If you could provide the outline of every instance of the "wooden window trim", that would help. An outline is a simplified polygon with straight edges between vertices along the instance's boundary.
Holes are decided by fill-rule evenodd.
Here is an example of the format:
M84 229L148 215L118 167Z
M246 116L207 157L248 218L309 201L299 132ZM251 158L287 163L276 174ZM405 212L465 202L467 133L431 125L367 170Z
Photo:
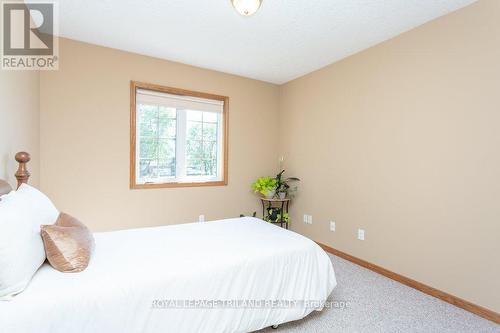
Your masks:
M229 97L170 87L135 81L131 81L130 84L130 189L153 189L166 188L189 187L224 186L228 185L228 160L229 144L228 140L229 124ZM202 182L177 182L150 184L137 184L136 179L136 99L137 89L144 89L178 95L196 97L222 101L224 103L223 112L223 157L222 159L223 163L222 180L218 181Z

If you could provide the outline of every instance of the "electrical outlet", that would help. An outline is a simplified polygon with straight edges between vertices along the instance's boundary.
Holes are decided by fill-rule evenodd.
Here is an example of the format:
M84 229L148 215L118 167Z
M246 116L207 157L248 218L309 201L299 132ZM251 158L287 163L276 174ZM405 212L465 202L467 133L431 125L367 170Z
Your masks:
M205 216L203 215L199 215L199 217L198 221L201 222L205 222Z
M308 224L308 215L304 214L303 217L303 222L307 224Z
M359 240L363 240L364 242L365 238L365 230L363 229L358 229L358 238Z
M330 221L330 231L335 232L336 230L336 222L334 221Z
M312 215L309 215L308 218L308 224L313 224L313 222Z

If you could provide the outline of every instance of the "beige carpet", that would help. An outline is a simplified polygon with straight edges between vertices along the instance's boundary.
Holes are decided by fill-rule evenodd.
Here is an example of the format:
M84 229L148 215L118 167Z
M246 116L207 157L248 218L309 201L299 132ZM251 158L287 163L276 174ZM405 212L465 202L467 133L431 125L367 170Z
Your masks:
M321 312L314 312L302 320L281 325L276 331L270 328L259 331L259 333L284 333L301 332L322 333L345 332L361 333L392 332L421 332L452 333L467 332L480 333L495 332L500 333L500 325L496 324L442 301L413 289L359 266L335 256L330 255L336 274L338 284L331 296L331 300L341 300L350 302L350 307L343 309L326 309Z

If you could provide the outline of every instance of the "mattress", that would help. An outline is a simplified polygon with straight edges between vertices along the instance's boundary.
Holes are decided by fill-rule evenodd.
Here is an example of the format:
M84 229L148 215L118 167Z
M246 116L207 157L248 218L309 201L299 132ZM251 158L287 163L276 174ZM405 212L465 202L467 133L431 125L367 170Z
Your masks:
M41 267L26 290L9 302L0 302L0 332L72 333L85 332L97 333L102 332L171 332L178 333L211 332L247 332L303 318L313 311L322 309L325 301L336 285L334 270L328 256L317 244L302 236L255 218L241 218L198 223L100 233L95 233L96 245L95 252L87 270L75 274L58 272L46 263Z

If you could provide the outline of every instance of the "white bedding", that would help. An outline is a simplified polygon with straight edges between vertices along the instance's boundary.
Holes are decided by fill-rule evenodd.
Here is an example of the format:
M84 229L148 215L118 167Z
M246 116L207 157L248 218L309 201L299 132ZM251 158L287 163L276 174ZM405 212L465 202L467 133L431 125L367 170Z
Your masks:
M243 218L209 222L130 230L95 234L96 248L93 258L87 270L76 274L60 273L46 264L41 267L26 290L9 302L0 302L0 332L32 333L125 332L145 333L248 332L302 318L314 310L309 304L299 303L294 307L272 307L262 301L325 301L336 284L334 271L327 255L320 247L307 238L254 218ZM230 303L224 301L255 301L254 308L243 307L243 302L232 308ZM205 308L196 308L194 301L204 301ZM163 308L167 306L180 306L184 304L194 308ZM152 306L158 299L160 308ZM165 303L164 300L179 300ZM283 302L273 305L287 305ZM180 300L190 300L188 304Z

